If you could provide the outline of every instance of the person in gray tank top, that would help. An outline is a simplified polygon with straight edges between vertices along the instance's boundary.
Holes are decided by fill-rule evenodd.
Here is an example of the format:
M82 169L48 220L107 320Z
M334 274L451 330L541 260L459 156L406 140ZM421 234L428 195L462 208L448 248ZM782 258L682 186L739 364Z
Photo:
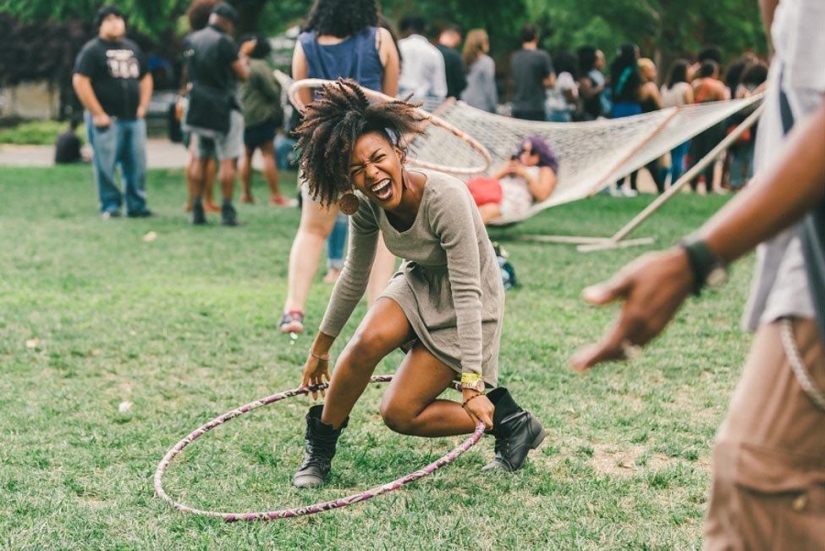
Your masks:
M312 406L307 416L305 457L292 482L299 487L316 487L326 480L339 436L379 361L400 347L407 352L381 402L381 416L389 428L403 434L434 437L472 433L479 421L496 437L495 458L483 470L515 471L521 467L529 450L537 448L546 435L535 416L519 407L506 388L495 388L485 395L485 390L498 384L498 358L504 310L504 291L495 253L468 189L460 180L439 172L407 169L404 138L422 133L425 118L409 103L401 101L372 104L353 80L341 80L325 87L318 100L309 106L303 122L296 131L310 194L323 205L338 203L342 211L351 215L351 241L347 259L305 363L302 385L316 385L330 379L330 349L365 291L380 235L391 252L405 260L380 297L376 300L339 357L323 405ZM456 379L462 383L463 403L438 398Z

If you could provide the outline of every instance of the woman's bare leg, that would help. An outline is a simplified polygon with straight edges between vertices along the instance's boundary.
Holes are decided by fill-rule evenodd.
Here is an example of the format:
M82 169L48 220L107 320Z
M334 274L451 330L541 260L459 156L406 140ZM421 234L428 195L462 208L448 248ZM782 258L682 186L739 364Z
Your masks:
M283 312L298 311L303 311L311 286L316 274L320 257L326 241L332 230L337 213L337 207L320 208L318 203L305 198L302 205L302 212L300 224L290 252L288 271L288 290Z
M492 203L478 207L482 220L485 225L490 221L495 219L501 216L501 212L500 205Z
M393 350L412 339L414 335L404 312L397 303L387 298L381 298L374 304L360 324L355 334L339 357L334 367L321 418L322 422L338 429L347 417L365 388L378 363Z
M388 427L399 433L427 437L436 437L472 433L475 427L475 423L459 402L437 398L450 384L456 378L456 372L439 360L418 343L407 355L393 378L381 404L381 415ZM455 393L459 400L462 395Z
M274 148L272 140L261 144L260 149L263 160L263 174L267 182L270 192L269 204L280 204L283 199L281 196L279 188L279 178L278 171L274 155Z
M240 160L240 168L239 166L241 185L241 193L240 202L245 203L254 203L254 199L251 190L252 163L252 159L255 149L253 146L245 145L244 153Z

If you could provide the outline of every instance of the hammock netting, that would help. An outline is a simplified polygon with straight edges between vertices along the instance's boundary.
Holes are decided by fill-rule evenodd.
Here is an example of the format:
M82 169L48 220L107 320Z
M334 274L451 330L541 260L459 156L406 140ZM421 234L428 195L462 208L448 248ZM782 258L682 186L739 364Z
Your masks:
M433 111L436 115L473 137L488 149L493 159L491 170L510 158L525 137L540 136L549 143L559 158L558 185L549 199L535 205L519 219L496 219L493 225L507 225L527 219L545 208L585 198L669 152L673 148L743 110L753 110L761 99L761 95L745 99L675 107L626 118L577 123L560 123L525 121L484 112L459 101L448 102ZM441 128L431 127L411 144L412 157L424 161L464 168L478 165L480 155L467 144Z

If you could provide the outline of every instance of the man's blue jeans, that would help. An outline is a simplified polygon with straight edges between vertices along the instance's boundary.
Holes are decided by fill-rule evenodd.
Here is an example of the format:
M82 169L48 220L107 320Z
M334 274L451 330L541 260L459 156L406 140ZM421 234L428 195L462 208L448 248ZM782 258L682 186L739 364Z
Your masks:
M121 170L121 176L124 183L126 208L128 214L138 214L147 212L145 188L146 160L146 125L144 119L128 120L112 119L112 124L106 128L94 127L92 115L86 111L85 118L88 140L93 149L93 170L99 198L101 212L119 212L123 201L123 196L115 181L115 173L118 166Z

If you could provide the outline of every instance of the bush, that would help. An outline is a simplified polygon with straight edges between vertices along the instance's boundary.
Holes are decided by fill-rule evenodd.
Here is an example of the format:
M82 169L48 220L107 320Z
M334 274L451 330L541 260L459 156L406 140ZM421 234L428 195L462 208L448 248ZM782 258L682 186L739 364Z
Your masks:
M35 145L53 145L58 135L63 132L67 126L67 122L51 121L32 121L28 122L24 122L12 127L0 129L0 144ZM82 141L85 134L82 125L76 130Z

